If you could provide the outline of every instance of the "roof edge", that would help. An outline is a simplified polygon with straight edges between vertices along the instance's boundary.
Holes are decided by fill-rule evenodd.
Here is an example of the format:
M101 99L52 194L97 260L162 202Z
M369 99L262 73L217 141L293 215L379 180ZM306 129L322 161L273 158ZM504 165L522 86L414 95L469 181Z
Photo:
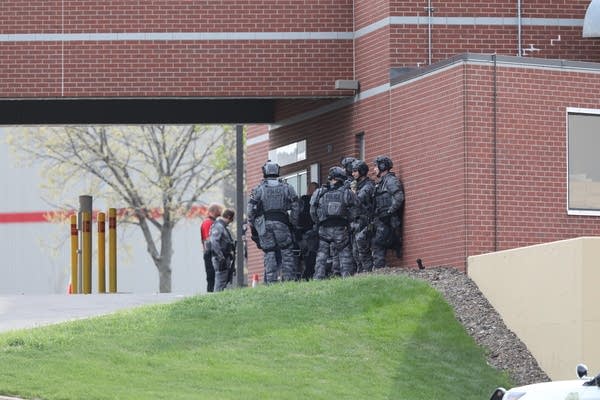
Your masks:
M548 68L595 71L600 72L600 63L557 59L550 59L490 54L462 53L442 61L420 68L413 68L399 67L390 69L390 84L393 86L434 72L454 65L466 63L497 64L516 66Z

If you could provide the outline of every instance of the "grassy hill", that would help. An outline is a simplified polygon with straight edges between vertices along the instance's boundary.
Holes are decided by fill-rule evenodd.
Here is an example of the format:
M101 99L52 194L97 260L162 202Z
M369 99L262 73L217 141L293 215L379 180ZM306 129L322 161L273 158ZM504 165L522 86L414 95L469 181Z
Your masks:
M484 350L478 346L455 319L452 310L439 293L423 282L400 276L359 276L352 279L295 283L231 291L189 298L173 304L149 306L102 317L0 335L0 394L43 399L414 399L487 399L495 386L511 386L506 375L486 365Z

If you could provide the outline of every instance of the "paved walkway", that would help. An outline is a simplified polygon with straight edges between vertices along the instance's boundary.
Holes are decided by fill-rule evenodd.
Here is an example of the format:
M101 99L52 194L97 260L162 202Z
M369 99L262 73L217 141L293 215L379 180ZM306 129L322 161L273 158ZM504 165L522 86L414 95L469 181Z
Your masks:
M167 303L182 299L187 295L166 293L156 294L135 294L119 293L114 294L66 295L0 295L0 332L4 332L19 329L30 328L62 322L107 314L120 310L148 304Z

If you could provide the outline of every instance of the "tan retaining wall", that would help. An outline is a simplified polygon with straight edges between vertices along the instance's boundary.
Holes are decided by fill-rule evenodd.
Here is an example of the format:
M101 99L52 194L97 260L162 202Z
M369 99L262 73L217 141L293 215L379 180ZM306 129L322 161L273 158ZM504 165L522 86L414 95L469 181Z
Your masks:
M600 252L600 237L583 237L469 257L468 262L468 274L500 314L506 324L527 346L543 369L553 380L564 379L575 379L575 364L582 362L588 365L591 375L600 372L600 347L596 341L600 336Z

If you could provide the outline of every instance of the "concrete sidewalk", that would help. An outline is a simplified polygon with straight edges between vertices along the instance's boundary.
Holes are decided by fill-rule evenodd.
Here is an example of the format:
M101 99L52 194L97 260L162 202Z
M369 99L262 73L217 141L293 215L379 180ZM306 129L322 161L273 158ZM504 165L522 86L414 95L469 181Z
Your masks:
M32 328L67 321L108 314L118 310L131 308L148 304L170 303L184 298L190 295L169 293L151 294L136 294L119 293L115 294L65 295L8 295L0 296L0 333L17 329Z

